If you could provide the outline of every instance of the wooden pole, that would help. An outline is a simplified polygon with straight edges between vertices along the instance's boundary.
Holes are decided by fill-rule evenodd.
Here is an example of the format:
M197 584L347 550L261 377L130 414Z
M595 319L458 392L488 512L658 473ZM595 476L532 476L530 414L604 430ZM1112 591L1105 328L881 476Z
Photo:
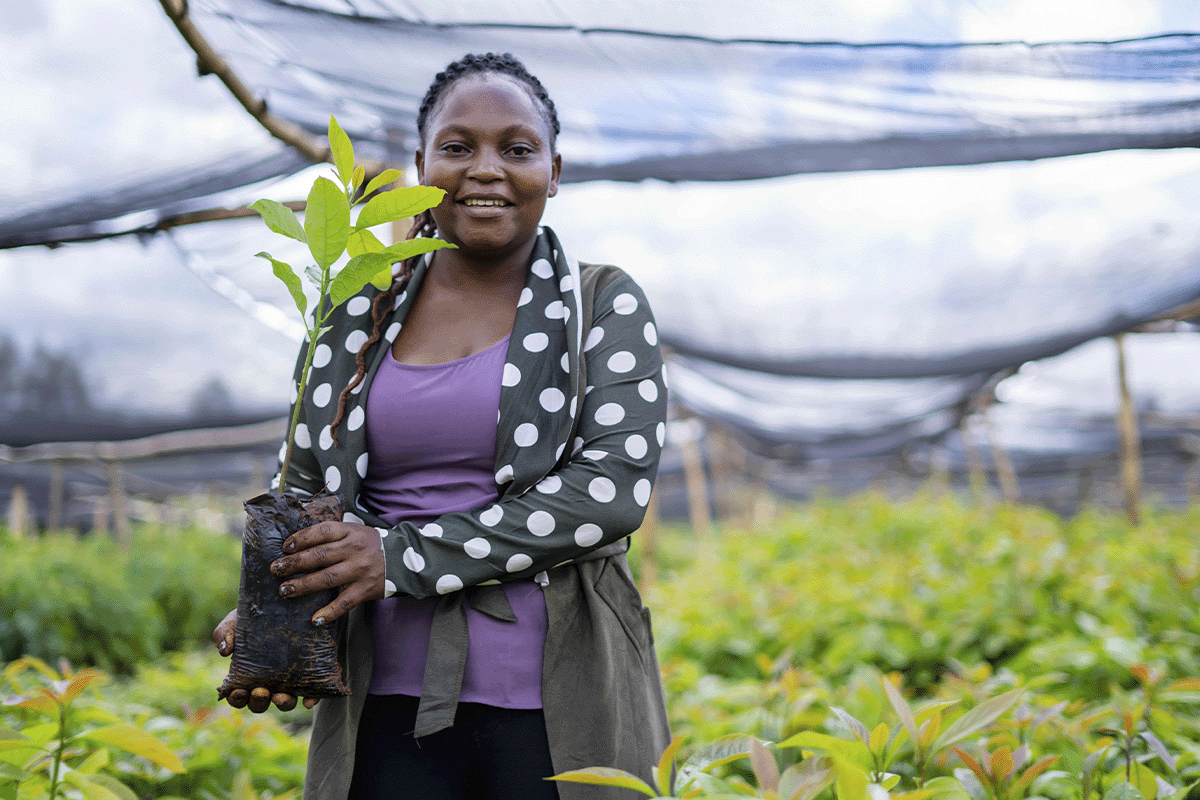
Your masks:
M1140 436L1136 414L1128 380L1127 360L1125 348L1124 334L1116 334L1114 338L1117 355L1117 376L1119 400L1118 419L1118 430L1120 441L1120 462L1126 509L1132 523L1136 525L1140 523L1142 500L1142 473L1140 451Z
M124 472L119 462L109 460L106 465L110 491L110 504L112 509L114 529L118 541L125 545L129 544L131 537L131 528L127 510L125 487Z
M24 539L30 532L29 520L30 514L27 492L23 484L15 484L12 489L6 517L7 526L11 537L17 539Z
M1006 502L1014 505L1020 501L1020 487L1017 473L1007 452L997 440L994 427L986 409L981 411L984 431L996 471L1002 494Z
M56 531L63 529L63 514L65 489L64 468L61 461L53 460L50 467L50 477L48 522L47 526L49 530Z
M699 445L698 436L689 436L680 446L689 503L689 516L693 529L701 536L707 536L712 533L713 525L709 507L706 477Z
M659 525L658 497L658 490L653 490L649 499L645 517L639 530L638 537L641 543L641 591L645 591L657 582L658 576L657 554Z
M982 504L987 503L987 489L989 483L979 450L972 431L973 426L973 415L967 414L961 418L959 425L959 432L965 459L967 463L969 479L973 497L977 503Z

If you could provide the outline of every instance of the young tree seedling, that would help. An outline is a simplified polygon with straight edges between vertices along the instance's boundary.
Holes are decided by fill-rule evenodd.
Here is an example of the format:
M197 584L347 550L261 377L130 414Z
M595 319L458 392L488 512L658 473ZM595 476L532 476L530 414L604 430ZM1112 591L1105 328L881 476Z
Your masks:
M391 264L452 245L440 239L422 238L410 239L386 246L370 231L371 227L412 217L439 204L445 191L428 185L377 191L400 178L400 171L387 168L364 186L365 168L354 163L353 144L332 115L327 132L337 183L324 176L316 178L307 198L303 222L284 204L263 198L250 205L272 231L306 244L315 262L302 271L320 298L310 317L300 275L294 267L262 251L256 255L271 262L274 273L286 286L305 323L307 346L303 367L297 385L297 399L290 422L277 491L283 493L293 450L300 406L306 388L317 340L329 330L325 324L334 309L363 289L368 282L386 290L392 279ZM333 266L346 253L349 261L335 273ZM365 202L352 224L351 207Z

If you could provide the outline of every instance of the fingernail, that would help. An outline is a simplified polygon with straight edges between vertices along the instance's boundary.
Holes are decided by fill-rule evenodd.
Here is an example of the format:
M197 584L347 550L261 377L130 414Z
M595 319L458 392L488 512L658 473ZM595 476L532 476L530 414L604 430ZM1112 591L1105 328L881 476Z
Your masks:
M293 587L285 584L280 589L280 595L284 597L290 596L293 592Z
M325 624L325 620L323 617L319 617L313 620L313 624L316 626L322 626Z
M219 649L222 653L225 651L227 646L226 643L222 641L218 644Z
M285 550L290 553L295 550L295 542L290 542L285 546Z

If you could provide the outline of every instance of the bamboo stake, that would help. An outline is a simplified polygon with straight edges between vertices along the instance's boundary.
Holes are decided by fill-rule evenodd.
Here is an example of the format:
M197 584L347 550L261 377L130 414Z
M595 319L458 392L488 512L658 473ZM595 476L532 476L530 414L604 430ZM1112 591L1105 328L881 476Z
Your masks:
M20 539L26 538L30 531L29 520L30 512L27 492L23 484L15 484L12 489L10 500L7 510L7 525L11 538Z
M119 462L113 461L107 461L106 468L109 480L111 504L115 534L118 541L126 546L130 543L131 533L130 521L128 516L125 489L124 472Z
M1119 401L1118 424L1120 443L1121 474L1127 512L1134 526L1140 523L1142 499L1142 474L1140 452L1140 435L1132 397L1128 382L1127 361L1124 343L1124 334L1115 334L1114 338L1117 354L1117 374Z

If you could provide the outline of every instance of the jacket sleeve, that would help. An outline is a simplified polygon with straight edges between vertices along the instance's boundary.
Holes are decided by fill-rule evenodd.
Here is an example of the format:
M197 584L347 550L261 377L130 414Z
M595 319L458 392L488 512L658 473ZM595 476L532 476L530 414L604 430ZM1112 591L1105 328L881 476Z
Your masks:
M386 593L424 598L483 583L530 577L635 532L644 518L664 439L667 402L662 359L653 318L641 289L627 277L610 282L595 296L593 323L585 345L588 387L571 459L566 465L549 473L529 491L471 511L448 513L421 527L406 522L381 532L386 560Z

